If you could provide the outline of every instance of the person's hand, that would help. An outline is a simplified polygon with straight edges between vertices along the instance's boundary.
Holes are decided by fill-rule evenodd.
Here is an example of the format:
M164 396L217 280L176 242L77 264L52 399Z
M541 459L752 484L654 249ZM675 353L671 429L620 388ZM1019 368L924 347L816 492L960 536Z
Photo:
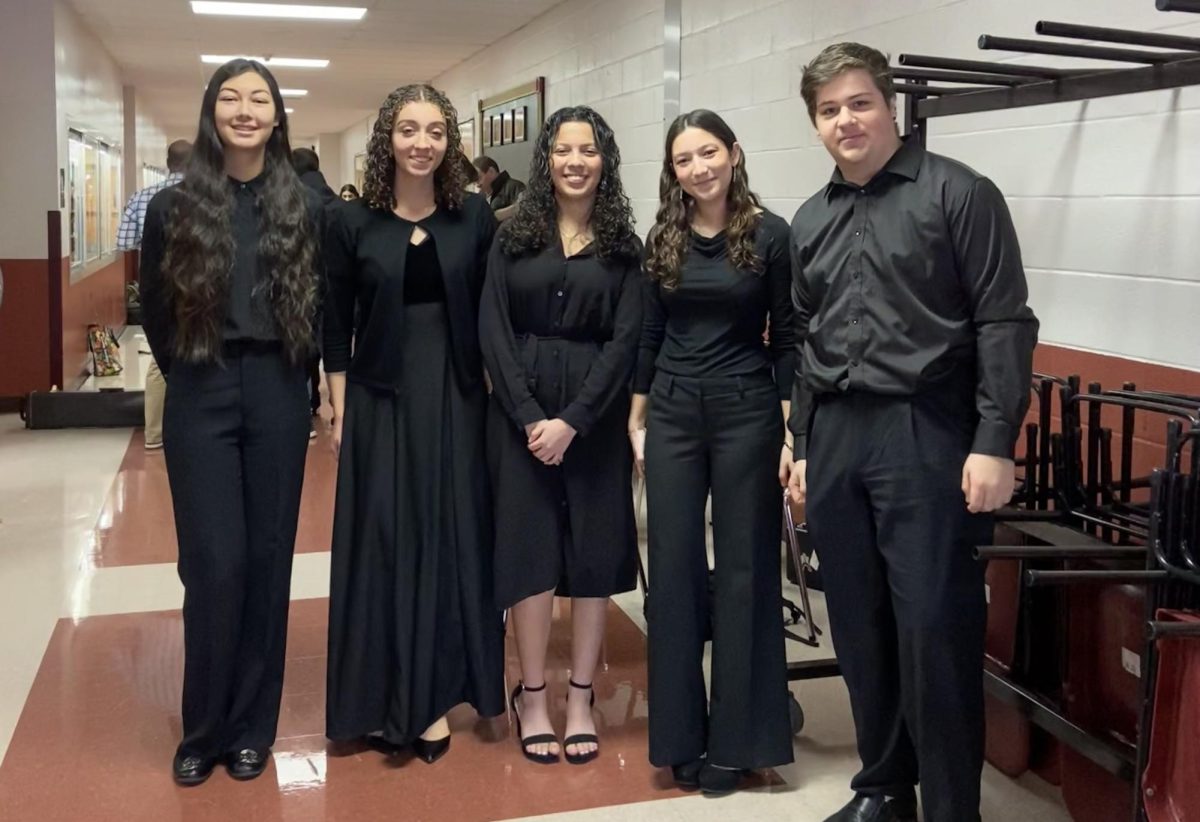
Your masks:
M994 511L1008 503L1013 496L1015 485L1015 466L1013 460L981 454L970 453L964 464L962 474L962 487L968 510L972 513L984 513Z
M536 422L527 424L523 427L527 436L527 442L533 439L533 433L537 427L545 423L545 419Z
M339 459L342 439L343 421L341 417L334 416L331 422L330 441L330 447L335 459Z
M778 470L778 476L781 487L788 487L792 471L793 461L791 448L785 443L781 448Z
M792 503L801 504L806 501L807 486L806 481L806 470L807 460L797 460L791 463L790 475L787 485Z
M567 450L576 434L576 430L564 421L558 418L539 422L534 428L530 436L528 448L540 461L547 465L560 465Z
M630 429L628 433L633 454L635 466L639 476L645 477L645 450L646 428L638 428Z

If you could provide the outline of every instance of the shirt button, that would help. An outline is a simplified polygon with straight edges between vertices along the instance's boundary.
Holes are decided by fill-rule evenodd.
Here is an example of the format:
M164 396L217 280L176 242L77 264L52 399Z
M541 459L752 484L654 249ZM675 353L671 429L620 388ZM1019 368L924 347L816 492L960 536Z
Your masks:
M855 234L855 236L860 236L861 232L860 231L856 231Z
M857 320L859 319L855 318L850 321L852 325L857 325L859 321Z
M562 290L558 290L560 291L557 291L556 296L560 297L560 298L564 296L564 292Z

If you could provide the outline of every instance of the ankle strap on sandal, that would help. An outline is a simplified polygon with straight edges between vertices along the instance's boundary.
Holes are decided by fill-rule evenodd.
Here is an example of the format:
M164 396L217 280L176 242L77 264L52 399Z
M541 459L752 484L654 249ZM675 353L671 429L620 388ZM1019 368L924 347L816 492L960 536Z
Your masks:
M577 689L586 690L590 690L593 688L593 684L591 683L585 685L577 683L572 679L568 680L570 686Z
M545 682L540 686L536 687L532 687L527 685L523 682L521 682L521 690L525 692L538 692L543 691L547 688L547 683Z

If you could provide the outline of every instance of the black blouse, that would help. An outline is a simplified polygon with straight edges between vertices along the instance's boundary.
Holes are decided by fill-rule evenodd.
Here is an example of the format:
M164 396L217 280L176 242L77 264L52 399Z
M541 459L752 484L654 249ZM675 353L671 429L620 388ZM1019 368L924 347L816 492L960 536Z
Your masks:
M431 236L421 244L432 242L441 274L451 333L451 350L456 375L464 388L481 385L482 371L478 339L478 307L488 252L497 225L493 212L480 194L467 195L460 210L451 211L440 206L431 216L416 222L404 220L390 211L369 208L363 200L353 201L332 212L326 242L327 293L324 328L324 358L327 373L345 372L349 380L385 390L398 390L400 358L396 355L400 344L409 246L414 228L418 225Z
M728 257L725 232L708 239L692 233L690 247L684 257L679 285L671 290L663 289L656 279L646 281L645 315L633 391L648 394L656 370L683 377L719 377L744 376L772 369L781 399L790 399L793 375L794 347L793 309L791 299L790 228L783 218L764 210L755 235L755 250L765 266L762 275L735 270ZM769 322L770 346L763 340Z
M488 259L487 280L480 310L480 337L484 359L494 386L494 395L518 428L553 416L562 419L584 436L628 389L642 324L640 259L600 260L591 244L575 256L565 257L558 241L535 254L512 258L505 254L497 236Z
M410 242L407 250L404 286L404 305L432 303L444 303L446 299L444 284L435 246L432 238L428 238L416 245Z
M259 224L262 209L260 199L266 176L261 174L252 180L243 182L229 178L233 203L231 218L234 247L227 306L222 331L224 341L278 341L279 333L268 293L260 273ZM167 227L173 207L188 195L182 186L172 186L156 194L147 207L139 269L140 291L143 307L143 325L149 345L162 372L168 374L174 352L175 330L174 308L170 305L162 270L167 240ZM324 230L324 211L319 200L305 188L306 205L312 230L319 239ZM322 252L318 246L318 267Z

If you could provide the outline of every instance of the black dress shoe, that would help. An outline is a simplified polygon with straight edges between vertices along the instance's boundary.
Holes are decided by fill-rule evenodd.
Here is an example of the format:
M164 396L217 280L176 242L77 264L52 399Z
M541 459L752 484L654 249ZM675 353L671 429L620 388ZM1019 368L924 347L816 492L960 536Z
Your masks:
M698 780L701 792L708 796L723 796L733 792L737 789L743 775L747 772L742 769L720 767L706 763L700 768Z
M236 780L251 780L261 775L266 768L269 758L269 750L244 749L237 752L231 752L226 755L225 762L229 775Z
M447 736L436 740L426 740L419 737L412 741L411 748L415 756L428 764L433 764L449 751L451 738L448 734Z
M173 775L176 783L183 786L192 786L201 784L209 778L217 762L217 757L203 757L190 755L186 756L176 753L173 762Z
M692 761L672 766L672 775L677 786L686 790L694 790L700 786L699 776L706 759L702 757Z
M891 797L884 795L871 795L857 794L855 798L834 815L827 818L826 822L917 822L916 805L915 799L910 797Z

